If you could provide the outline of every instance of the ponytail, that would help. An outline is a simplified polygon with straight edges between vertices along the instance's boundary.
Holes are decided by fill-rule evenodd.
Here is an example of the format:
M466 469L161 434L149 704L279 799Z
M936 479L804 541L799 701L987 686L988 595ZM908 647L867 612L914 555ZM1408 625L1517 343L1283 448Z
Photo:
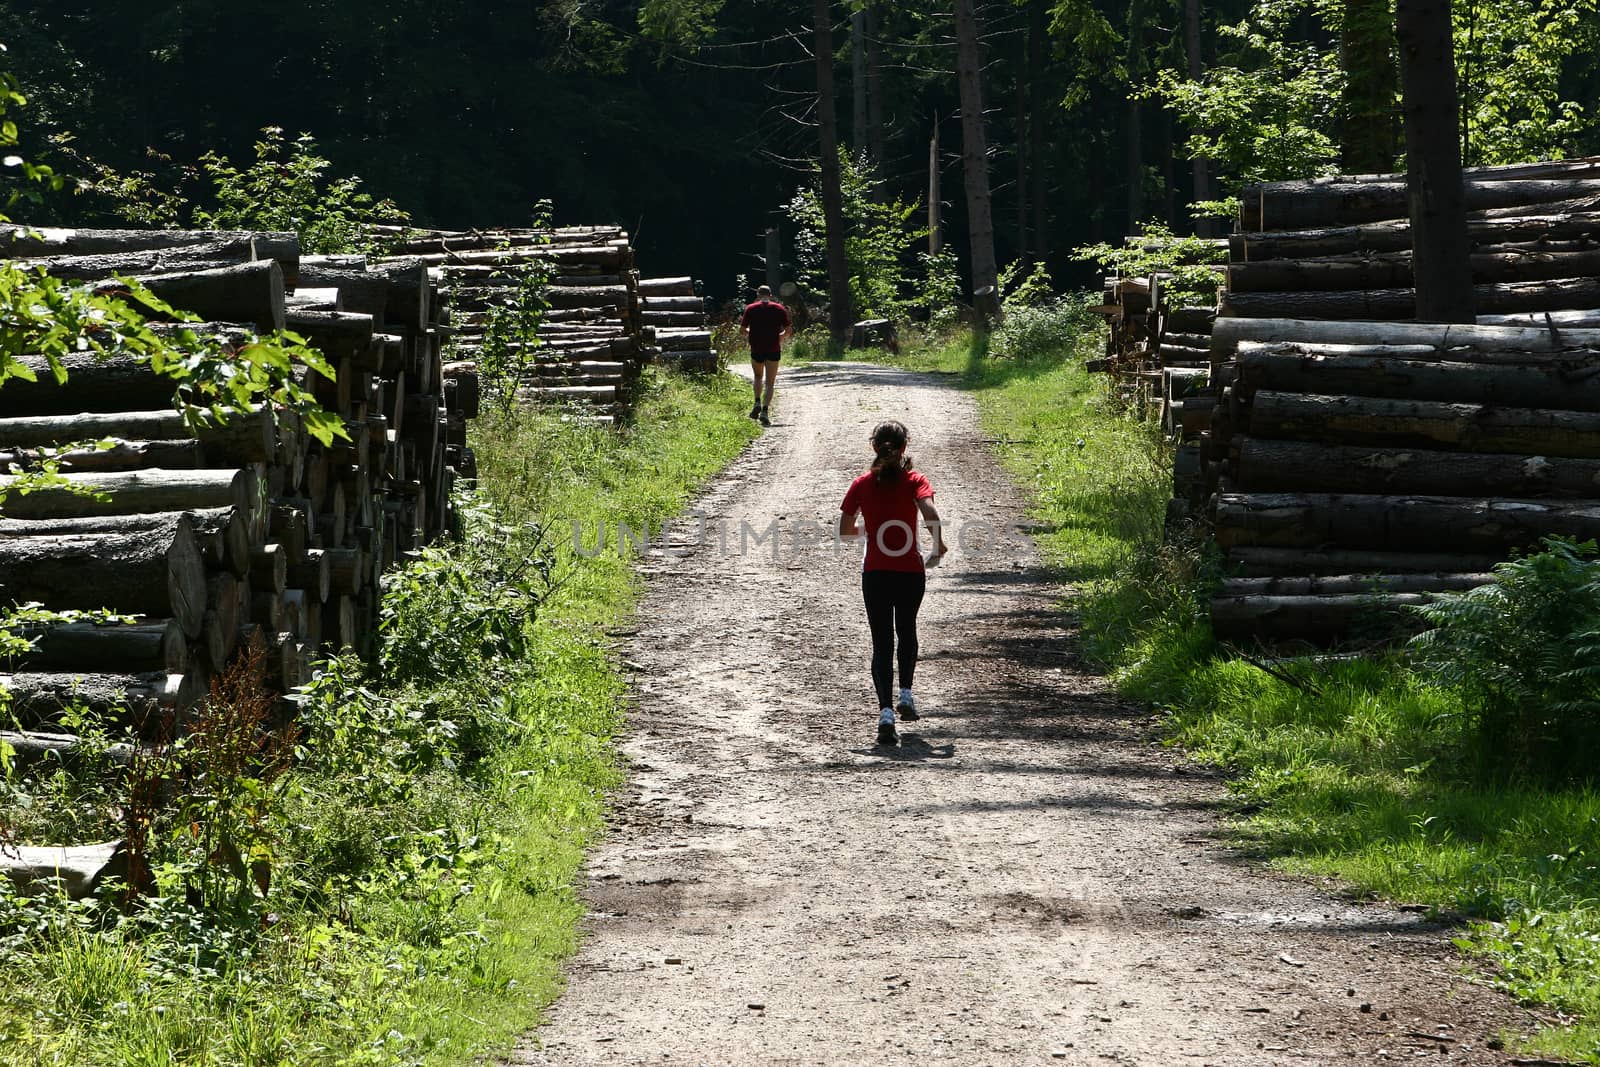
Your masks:
M908 436L906 429L900 422L888 421L881 424L874 430L871 440L876 456L870 471L879 484L898 479L913 468L913 461L905 453Z

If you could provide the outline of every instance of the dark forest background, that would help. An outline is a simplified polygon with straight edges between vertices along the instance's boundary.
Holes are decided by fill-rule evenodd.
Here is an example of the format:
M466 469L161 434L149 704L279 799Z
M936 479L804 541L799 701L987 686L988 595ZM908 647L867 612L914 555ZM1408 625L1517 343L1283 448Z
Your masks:
M0 11L5 60L32 98L24 122L24 154L74 172L47 138L70 131L76 151L121 173L148 171L154 182L210 149L243 161L264 126L311 133L338 173L361 175L372 194L393 199L419 223L453 228L526 223L537 199L552 199L557 223L620 223L632 230L648 273L692 273L723 297L759 262L765 230L809 176L817 151L813 116L816 85L805 6L757 2L722 7L714 0L471 2L463 0L274 0L196 0L139 7L81 0L3 0ZM1187 232L1194 189L1185 143L1198 132L1212 134L1219 196L1243 178L1284 177L1339 168L1345 114L1340 108L1343 68L1351 63L1349 13L1366 4L1279 0L1020 0L981 7L998 260L1042 259L1063 284L1088 282L1089 269L1069 258L1073 246L1118 238L1150 218ZM943 131L944 204L952 247L964 248L954 56L949 14L880 1L867 6L865 58L876 88L864 130L854 114L850 7L835 5L840 131L847 145L876 149L885 189L912 201L927 196L930 134ZM1508 156L1600 151L1593 115L1600 84L1594 0L1523 4L1478 0L1463 9L1475 50L1462 58L1463 80L1477 79L1479 101L1554 76L1540 99L1498 122L1526 135L1469 155L1468 163L1510 161ZM93 195L57 198L29 220L85 223L109 220L115 205ZM1535 29L1567 44L1536 72L1516 52ZM1185 9L1199 9L1199 55L1185 49ZM1581 113L1564 124L1538 112L1553 105L1575 104ZM1379 102L1379 122L1398 122L1392 99ZM1168 72L1163 96L1139 96Z

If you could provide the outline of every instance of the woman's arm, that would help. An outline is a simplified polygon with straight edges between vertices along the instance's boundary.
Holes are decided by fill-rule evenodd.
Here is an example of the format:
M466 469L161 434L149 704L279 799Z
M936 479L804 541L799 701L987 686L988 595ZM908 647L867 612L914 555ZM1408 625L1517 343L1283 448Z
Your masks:
M943 524L931 497L917 500L917 506L924 520L925 525L935 541L935 549L928 559L937 560L943 557L948 551L943 535Z
M841 537L852 538L859 536L861 532L857 523L858 512L842 512L839 517L838 530Z

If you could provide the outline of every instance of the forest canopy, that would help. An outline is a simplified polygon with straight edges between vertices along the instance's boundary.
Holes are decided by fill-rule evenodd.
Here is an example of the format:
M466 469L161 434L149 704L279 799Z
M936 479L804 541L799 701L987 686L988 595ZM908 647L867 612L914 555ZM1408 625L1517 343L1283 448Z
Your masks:
M100 191L52 199L38 221L104 222L127 215L110 190L176 188L207 153L244 161L265 128L312 136L337 173L360 175L373 198L391 200L419 223L451 227L524 223L538 199L554 200L558 222L620 222L635 233L643 263L704 278L710 292L727 297L759 267L767 227L780 226L792 258L796 226L786 208L811 182L817 159L815 70L806 11L787 4L679 0L470 4L463 0L264 4L194 0L129 13L104 1L3 0L7 64L27 93L23 155L93 179ZM997 259L1046 261L1061 282L1088 281L1071 248L1117 238L1149 220L1188 233L1194 200L1222 200L1244 181L1401 166L1391 4L1383 0L1017 0L978 6ZM1600 152L1600 0L1461 0L1455 6L1465 154L1468 165ZM954 36L949 14L913 4L832 5L841 146L866 158L885 201L926 210L931 137L939 131L945 227L964 233Z

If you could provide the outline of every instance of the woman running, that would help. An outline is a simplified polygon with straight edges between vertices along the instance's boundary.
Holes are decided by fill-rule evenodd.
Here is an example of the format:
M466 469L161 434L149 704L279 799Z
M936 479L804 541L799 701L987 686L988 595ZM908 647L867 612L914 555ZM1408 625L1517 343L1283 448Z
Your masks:
M849 537L858 536L857 514L864 518L867 543L863 565L862 588L873 646L871 670L880 710L876 744L893 747L900 743L895 723L896 708L904 722L919 719L912 690L918 647L915 621L925 590L925 566L935 566L947 551L933 497L935 492L925 477L913 469L912 460L905 453L909 438L905 426L891 420L878 425L870 439L876 457L870 470L853 481L841 505L840 534ZM915 529L919 511L937 545L925 561L919 552ZM891 701L896 634L899 640L898 661L901 686L897 705Z

